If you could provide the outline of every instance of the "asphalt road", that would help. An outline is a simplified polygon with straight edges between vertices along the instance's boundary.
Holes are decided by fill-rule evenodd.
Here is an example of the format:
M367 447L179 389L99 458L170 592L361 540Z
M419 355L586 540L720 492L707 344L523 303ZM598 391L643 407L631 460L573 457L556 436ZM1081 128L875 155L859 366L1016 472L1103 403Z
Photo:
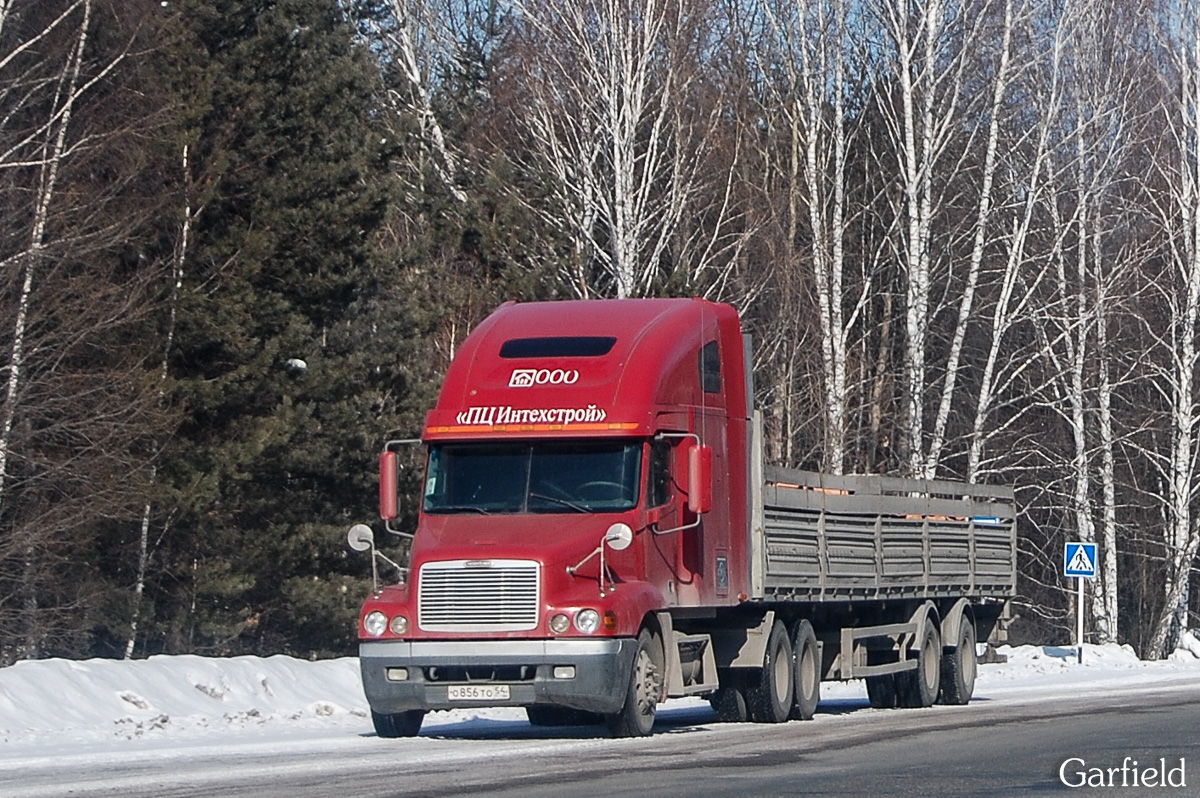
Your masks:
M449 725L439 736L408 740L382 740L369 736L329 742L323 751L310 742L293 752L256 752L253 746L192 751L186 758L115 761L84 769L48 766L6 776L15 796L122 796L126 798L185 796L396 798L411 796L631 796L887 796L897 798L940 798L952 796L1138 795L1200 795L1200 685L1157 688L1057 701L975 701L967 707L871 711L864 701L824 705L816 721L780 725L718 724L707 709L678 710L662 715L653 738L639 740L607 740L597 728L536 729L517 722L459 731ZM1138 761L1140 779L1163 761L1186 781L1181 787L1132 788L1132 772L1114 771L1115 788L1068 787L1059 779L1060 767L1070 759L1065 776L1071 781Z

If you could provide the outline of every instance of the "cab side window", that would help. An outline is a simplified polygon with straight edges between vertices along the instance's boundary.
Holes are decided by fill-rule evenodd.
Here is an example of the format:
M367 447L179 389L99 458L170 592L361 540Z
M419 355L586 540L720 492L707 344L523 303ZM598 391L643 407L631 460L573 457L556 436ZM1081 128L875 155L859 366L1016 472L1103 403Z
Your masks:
M704 345L700 352L699 359L699 373L702 390L707 393L721 393L721 370L718 343L714 340Z
M670 488L671 480L670 469L672 448L669 442L665 440L656 440L651 443L649 460L648 487L648 507L657 507L667 502L670 497Z

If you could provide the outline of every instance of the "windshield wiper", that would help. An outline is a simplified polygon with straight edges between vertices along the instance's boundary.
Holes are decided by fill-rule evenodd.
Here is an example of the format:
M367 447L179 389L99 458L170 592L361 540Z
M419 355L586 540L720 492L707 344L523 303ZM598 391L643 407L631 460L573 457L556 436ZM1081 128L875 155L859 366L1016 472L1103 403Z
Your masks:
M492 513L484 508L472 505L444 505L427 510L427 512L438 514L451 514L473 512L485 515L491 515Z
M529 492L529 498L543 500L558 504L569 508L581 513L592 514L596 512L592 509L568 500L535 492Z

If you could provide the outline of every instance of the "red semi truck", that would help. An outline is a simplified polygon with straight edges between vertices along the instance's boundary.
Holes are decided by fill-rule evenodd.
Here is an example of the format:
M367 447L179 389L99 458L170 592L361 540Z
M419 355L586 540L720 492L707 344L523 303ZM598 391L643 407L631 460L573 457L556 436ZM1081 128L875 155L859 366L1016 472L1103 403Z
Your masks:
M480 706L523 706L533 724L560 725L604 720L615 737L650 734L658 705L669 697L707 696L722 718L766 722L812 718L822 680L864 678L872 707L967 703L975 682L977 646L996 627L1016 586L1016 517L1011 489L972 484L811 473L766 465L752 399L750 345L733 307L695 298L506 303L472 331L455 356L420 440L426 448L423 496L408 556L395 585L377 586L362 608L359 629L362 679L379 736L415 736L427 711ZM381 454L380 514L388 531L398 515L397 451L413 442L392 441ZM356 525L350 544L377 557L369 527Z

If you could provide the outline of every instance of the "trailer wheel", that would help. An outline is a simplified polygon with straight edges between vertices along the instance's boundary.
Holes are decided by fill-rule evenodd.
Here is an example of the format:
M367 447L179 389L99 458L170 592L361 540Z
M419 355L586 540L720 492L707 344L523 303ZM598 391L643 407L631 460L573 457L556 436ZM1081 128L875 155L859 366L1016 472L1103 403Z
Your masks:
M641 737L650 735L655 721L657 705L662 693L665 655L660 641L644 628L639 635L624 706L621 711L606 716L605 721L612 737Z
M794 690L794 700L789 718L801 720L810 720L815 713L820 697L821 667L820 652L816 636L811 624L807 619L802 619L794 625L791 642L793 654Z
M415 737L419 732L425 714L425 710L410 710L405 712L387 714L372 712L372 719L377 735L382 738L392 738Z
M911 708L922 708L932 706L938 698L942 655L940 636L934 623L926 622L918 651L916 670L905 671L896 675L897 701L899 706Z
M872 676L865 679L869 703L872 708L883 709L891 709L897 707L897 698L896 679L892 673L879 676Z
M941 664L941 703L951 705L964 705L968 703L973 693L977 672L976 649L976 634L973 622L965 615L961 620L956 649L952 652L944 655Z
M787 720L792 708L795 682L791 644L785 628L781 622L775 621L767 643L760 677L757 684L752 684L746 697L751 720L761 723L780 723Z

